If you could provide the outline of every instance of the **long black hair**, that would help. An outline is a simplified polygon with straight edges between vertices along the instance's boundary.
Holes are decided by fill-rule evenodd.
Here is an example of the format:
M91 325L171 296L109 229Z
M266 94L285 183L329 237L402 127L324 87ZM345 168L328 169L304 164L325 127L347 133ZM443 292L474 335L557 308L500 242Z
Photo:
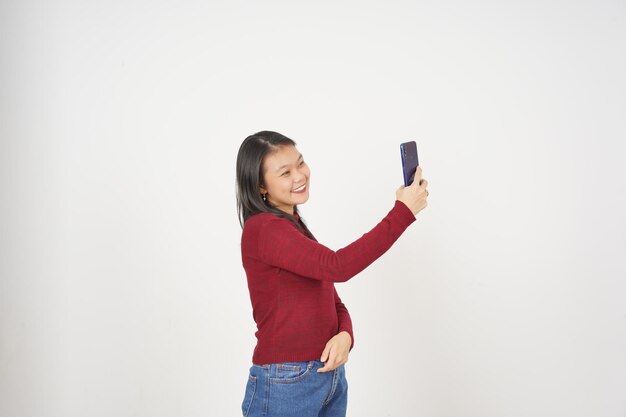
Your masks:
M238 152L236 164L237 199L237 208L239 220L242 227L250 216L260 213L270 213L286 219L293 223L298 229L302 231L309 237L314 239L302 219L298 222L295 217L273 206L269 202L262 199L259 188L264 185L264 160L267 155L273 153L283 146L295 146L296 142L280 133L272 131L262 131L247 137L242 143ZM298 213L297 204L294 208L294 215Z

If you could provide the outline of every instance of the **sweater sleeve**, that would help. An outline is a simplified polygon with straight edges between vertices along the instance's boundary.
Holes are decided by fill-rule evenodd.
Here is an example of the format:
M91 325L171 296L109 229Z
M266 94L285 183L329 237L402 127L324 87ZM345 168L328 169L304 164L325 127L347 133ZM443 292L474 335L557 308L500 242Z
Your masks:
M343 282L348 280L363 270L386 252L410 224L415 221L415 216L405 204L396 200L393 208L374 228L349 245L341 249L334 251L302 234L289 221L273 215L259 229L257 254L259 259L266 263L295 273L305 277L326 281Z
M350 335L351 339L351 343L350 350L354 347L354 338L352 324L350 315L347 309L340 298L335 288L334 293L335 303L338 319L338 333L345 331Z

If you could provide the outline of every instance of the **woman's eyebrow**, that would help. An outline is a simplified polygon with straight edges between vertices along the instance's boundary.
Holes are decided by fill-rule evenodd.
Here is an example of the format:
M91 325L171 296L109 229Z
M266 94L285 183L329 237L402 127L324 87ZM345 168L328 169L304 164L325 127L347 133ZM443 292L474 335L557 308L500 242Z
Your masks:
M289 166L289 164L284 164L286 165L283 165L276 170L276 172L277 172ZM303 159L303 156L301 153L297 161L295 162L301 161L299 160Z

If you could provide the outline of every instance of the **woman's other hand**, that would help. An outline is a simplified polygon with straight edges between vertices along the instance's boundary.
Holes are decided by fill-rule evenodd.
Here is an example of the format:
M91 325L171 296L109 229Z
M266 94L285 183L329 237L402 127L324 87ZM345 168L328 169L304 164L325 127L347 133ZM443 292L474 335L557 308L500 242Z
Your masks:
M345 330L336 335L327 342L324 350L321 356L321 361L324 362L324 366L316 371L318 372L327 372L335 369L348 361L349 352L352 341L351 336Z
M415 215L427 206L428 189L427 191L428 181L422 178L422 170L418 165L413 182L409 187L401 186L396 192L396 199L405 204L412 212Z

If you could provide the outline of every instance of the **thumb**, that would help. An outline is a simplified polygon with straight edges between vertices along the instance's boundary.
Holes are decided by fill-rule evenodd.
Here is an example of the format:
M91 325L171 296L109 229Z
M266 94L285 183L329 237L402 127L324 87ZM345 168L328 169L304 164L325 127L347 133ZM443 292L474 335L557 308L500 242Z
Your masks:
M328 359L329 354L330 350L330 346L327 344L323 352L322 353L320 360L322 362L326 362Z

